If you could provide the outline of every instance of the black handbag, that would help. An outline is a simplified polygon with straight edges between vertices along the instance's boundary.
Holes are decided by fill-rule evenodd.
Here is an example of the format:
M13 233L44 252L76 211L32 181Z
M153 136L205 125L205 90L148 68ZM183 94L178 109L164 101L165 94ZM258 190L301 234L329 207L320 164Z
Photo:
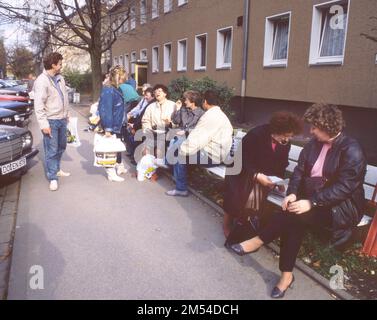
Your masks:
M348 242L352 236L352 229L357 226L361 219L361 216L358 209L352 199L348 198L339 203L330 207L331 211L332 219L332 236L330 242L332 247L338 248ZM302 193L304 197L310 198L313 194L321 189L325 186L326 182L322 177L316 177L310 178L311 177L303 179L302 189Z
M361 219L361 214L360 216L359 211L352 200L348 198L337 205L336 205L331 208L332 212L333 222L333 229L342 229L351 228L357 226Z
M232 245L240 243L253 238L258 235L259 223L260 225L259 218L256 216L252 216L254 217L249 217L246 222L242 223L241 222L237 222L227 238L225 243L224 245L225 247L229 247Z

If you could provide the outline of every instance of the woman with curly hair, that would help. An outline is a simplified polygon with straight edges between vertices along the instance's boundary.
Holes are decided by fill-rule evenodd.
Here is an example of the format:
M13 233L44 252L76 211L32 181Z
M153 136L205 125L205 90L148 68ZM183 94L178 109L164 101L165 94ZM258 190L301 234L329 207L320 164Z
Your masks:
M255 221L258 213L269 191L276 185L267 176L277 176L284 179L285 170L289 164L288 159L290 148L290 139L301 132L302 128L302 123L299 117L291 112L274 112L268 124L264 124L251 129L242 140L242 169L239 175L226 175L225 179L223 232L227 239L226 246L233 242L233 234L239 230L233 229L234 221L239 225L245 224L249 217L246 213L246 209L250 209L254 212L253 221ZM228 238L232 231L232 237Z
M298 163L290 180L287 195L282 204L282 210L274 212L267 226L262 229L256 237L231 247L239 256L254 252L260 248L263 244L267 244L280 237L280 257L279 266L281 273L281 278L271 294L271 298L282 298L294 281L293 270L300 247L308 225L314 225L322 227L330 227L333 232L333 246L337 247L342 245L350 239L353 228L361 218L352 221L352 225L347 224L342 226L338 225L337 211L340 207L348 217L348 210L354 212L360 217L365 203L363 184L366 171L366 160L363 150L357 141L347 136L342 132L345 125L342 114L337 106L325 104L315 104L308 109L304 116L304 120L311 125L311 133L314 137L303 149L299 157ZM347 208L341 205L347 202Z

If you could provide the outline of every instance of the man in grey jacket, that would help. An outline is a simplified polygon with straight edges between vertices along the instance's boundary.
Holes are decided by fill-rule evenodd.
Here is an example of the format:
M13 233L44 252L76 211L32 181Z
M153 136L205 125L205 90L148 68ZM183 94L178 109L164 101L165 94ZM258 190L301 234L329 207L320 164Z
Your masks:
M67 140L67 124L69 116L68 113L68 96L64 79L60 74L63 58L61 54L54 52L45 57L43 62L45 70L35 81L34 88L35 99L34 104L36 115L40 128L43 134L43 139L45 159L45 169L47 178L50 183L49 187L52 192L58 190L58 177L65 177L71 175L65 172L60 169L60 164L62 156L66 148Z

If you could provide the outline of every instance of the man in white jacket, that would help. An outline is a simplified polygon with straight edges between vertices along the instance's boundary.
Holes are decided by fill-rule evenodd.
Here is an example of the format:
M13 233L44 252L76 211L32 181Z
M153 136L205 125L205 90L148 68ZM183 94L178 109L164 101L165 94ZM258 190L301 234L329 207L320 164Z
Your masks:
M65 172L60 169L60 164L62 156L66 148L67 138L68 104L69 106L68 96L64 79L60 74L63 58L61 54L54 52L45 57L43 61L45 70L36 80L34 86L34 106L37 119L41 130L43 134L43 140L45 160L45 169L47 178L50 183L49 187L52 192L58 190L58 177L65 177L71 175Z
M197 164L206 167L212 167L224 162L230 151L232 143L233 128L228 118L218 105L218 95L215 91L209 90L204 95L203 108L206 112L200 119L194 130L190 133L186 141L183 142L180 148L178 161L174 166L174 175L176 182L176 188L165 193L170 196L188 196L187 185L187 164Z

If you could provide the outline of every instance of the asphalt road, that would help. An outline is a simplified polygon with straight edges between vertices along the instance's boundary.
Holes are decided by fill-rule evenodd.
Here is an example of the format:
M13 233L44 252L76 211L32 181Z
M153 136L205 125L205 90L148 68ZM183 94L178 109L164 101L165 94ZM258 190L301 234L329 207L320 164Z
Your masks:
M193 196L186 198L168 198L163 193L174 186L164 177L155 182L138 182L130 172L123 183L113 183L106 180L104 170L93 167L92 133L82 131L86 126L86 119L74 112L79 118L79 131L82 144L80 148L69 146L62 162L62 168L72 173L72 177L61 179L58 192L50 192L43 171L43 151L40 132L34 119L30 125L36 144L41 151L32 163L29 171L22 179L10 280L8 299L209 299L234 300L269 299L269 295L279 276L278 261L269 250L263 248L258 253L244 257L235 256L224 248L220 217L209 207ZM297 270L295 288L287 292L286 299L332 299L327 291Z

